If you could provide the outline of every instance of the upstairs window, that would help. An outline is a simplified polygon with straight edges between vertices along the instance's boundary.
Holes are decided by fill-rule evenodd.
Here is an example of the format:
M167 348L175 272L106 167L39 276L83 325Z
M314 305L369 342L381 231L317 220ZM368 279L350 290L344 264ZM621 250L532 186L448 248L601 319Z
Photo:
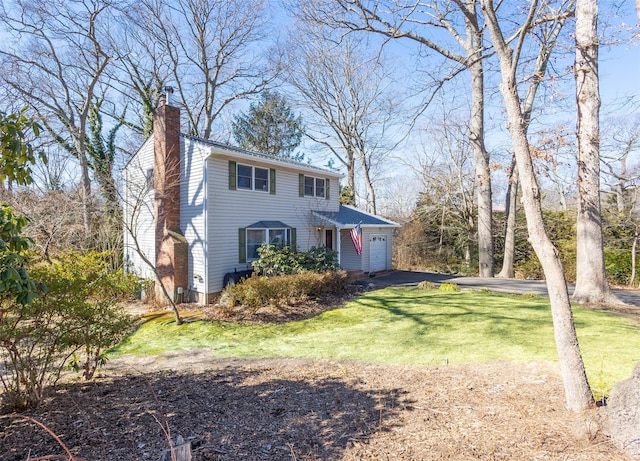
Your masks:
M275 169L271 169L248 165L238 164L234 161L229 161L229 189L234 190L253 190L267 192L271 194L275 194L275 185L276 173Z
M253 169L251 166L241 165L237 165L237 189L244 189L253 190Z
M300 175L301 183L301 196L309 197L313 197L328 198L328 179L315 177L312 176Z
M254 170L255 184L253 189L268 192L269 190L269 170L267 169L255 167Z

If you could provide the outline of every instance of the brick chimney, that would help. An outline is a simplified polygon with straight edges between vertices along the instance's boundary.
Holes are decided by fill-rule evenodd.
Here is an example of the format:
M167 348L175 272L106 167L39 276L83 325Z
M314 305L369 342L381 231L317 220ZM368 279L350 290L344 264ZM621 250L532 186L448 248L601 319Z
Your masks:
M180 109L167 105L163 100L155 112L153 120L154 152L154 178L156 226L155 230L156 266L158 279L162 280L167 291L175 302L181 302L188 287L188 244L180 228L180 184L181 162L180 135ZM156 279L156 299L162 303L166 301L160 283Z

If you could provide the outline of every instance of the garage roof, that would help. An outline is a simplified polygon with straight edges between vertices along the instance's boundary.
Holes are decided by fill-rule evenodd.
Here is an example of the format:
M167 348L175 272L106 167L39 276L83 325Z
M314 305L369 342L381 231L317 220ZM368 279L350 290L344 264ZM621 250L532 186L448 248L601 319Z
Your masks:
M327 223L341 228L348 227L353 227L358 224L362 227L401 227L399 224L381 217L361 211L352 206L344 205L340 205L339 211L335 212L319 211L312 211L313 214L320 219L323 224Z

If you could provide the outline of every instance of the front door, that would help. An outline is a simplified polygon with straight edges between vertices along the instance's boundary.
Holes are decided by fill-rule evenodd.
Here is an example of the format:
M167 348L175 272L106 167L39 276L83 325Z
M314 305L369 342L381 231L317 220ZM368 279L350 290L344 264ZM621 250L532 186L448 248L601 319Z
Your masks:
M331 229L326 229L325 232L325 244L326 248L331 249L333 249L333 230Z

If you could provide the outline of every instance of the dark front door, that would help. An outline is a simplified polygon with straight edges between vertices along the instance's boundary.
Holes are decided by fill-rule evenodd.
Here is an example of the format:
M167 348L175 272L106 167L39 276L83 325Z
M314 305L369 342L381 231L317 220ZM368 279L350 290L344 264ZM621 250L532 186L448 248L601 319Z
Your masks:
M325 244L326 248L331 249L333 249L333 230L331 229L326 229L325 232Z

